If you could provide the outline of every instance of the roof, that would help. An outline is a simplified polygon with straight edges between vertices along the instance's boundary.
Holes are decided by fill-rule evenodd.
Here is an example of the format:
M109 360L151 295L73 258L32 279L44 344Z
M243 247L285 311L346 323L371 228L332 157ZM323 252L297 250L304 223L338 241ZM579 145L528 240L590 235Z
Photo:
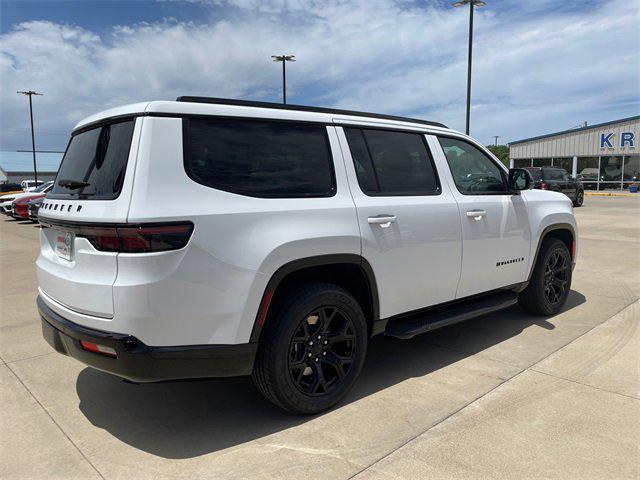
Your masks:
M326 123L324 124L354 123L366 121L392 125L399 125L403 124L407 127L421 126L422 128L449 129L443 124L420 119L362 112L296 105L205 97L178 97L178 101L155 101L126 105L99 112L80 121L74 128L75 132L89 128L107 119L135 116L163 116L204 115L236 117L258 117L268 119Z
M513 145L556 136L564 134L573 133L578 133L610 125L632 121L640 119L640 115L634 116L620 119L597 124L591 125L584 127L569 129L553 133L532 137L520 140L512 141L507 145Z
M0 167L5 173L29 172L33 172L33 157L31 152L0 151ZM60 165L63 155L62 153L36 153L36 164L39 172L48 173L56 173Z

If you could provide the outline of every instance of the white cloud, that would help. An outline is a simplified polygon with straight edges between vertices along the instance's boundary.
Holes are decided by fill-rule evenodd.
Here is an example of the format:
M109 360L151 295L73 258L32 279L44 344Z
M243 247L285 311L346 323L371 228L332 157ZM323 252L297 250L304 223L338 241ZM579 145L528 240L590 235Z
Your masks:
M272 53L294 53L299 60L287 70L291 101L399 114L418 115L445 122L456 128L464 128L467 17L462 11L419 6L409 1L373 0L367 2L280 0L271 3L254 0L213 0L212 16L227 8L225 18L204 18L189 24L172 21L118 26L101 36L77 26L41 21L23 23L0 35L1 121L0 139L3 149L28 148L26 99L13 92L27 88L44 91L45 95L34 100L40 148L64 148L64 135L81 117L118 104L153 99L171 99L184 94L275 100L279 97L280 71L268 58ZM622 0L615 0L586 11L539 15L521 15L512 7L509 14L478 10L474 51L472 134L487 143L494 133L507 140L569 127L584 120L601 121L638 112L639 82L638 31L639 9Z

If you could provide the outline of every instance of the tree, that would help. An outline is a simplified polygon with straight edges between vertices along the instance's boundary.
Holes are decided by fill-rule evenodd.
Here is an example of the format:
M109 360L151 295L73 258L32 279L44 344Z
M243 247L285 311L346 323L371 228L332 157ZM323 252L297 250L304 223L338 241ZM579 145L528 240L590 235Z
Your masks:
M509 147L506 145L488 145L487 148L499 159L509 168Z

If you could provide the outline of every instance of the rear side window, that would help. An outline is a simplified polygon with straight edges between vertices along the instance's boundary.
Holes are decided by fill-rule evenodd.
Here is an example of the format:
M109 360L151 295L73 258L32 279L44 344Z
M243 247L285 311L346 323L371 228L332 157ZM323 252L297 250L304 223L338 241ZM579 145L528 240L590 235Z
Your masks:
M443 149L456 186L461 193L466 195L489 194L497 194L507 192L505 175L500 167L477 147L465 141L448 137L439 137L439 141Z
M190 178L199 183L212 188L248 196L268 198L321 197L332 196L335 192L335 184L333 166L325 125L318 125L236 119L218 119L188 118L184 121L184 158L186 171Z
M345 132L353 159L359 184L364 193L371 196L380 195L386 196L409 195L427 195L438 194L440 190L437 175L430 155L425 143L423 135L414 133L372 129L345 128Z
M107 200L117 198L121 191L133 135L135 118L120 122L104 125L73 135L64 156L54 185L51 191L51 196L55 198L79 198Z

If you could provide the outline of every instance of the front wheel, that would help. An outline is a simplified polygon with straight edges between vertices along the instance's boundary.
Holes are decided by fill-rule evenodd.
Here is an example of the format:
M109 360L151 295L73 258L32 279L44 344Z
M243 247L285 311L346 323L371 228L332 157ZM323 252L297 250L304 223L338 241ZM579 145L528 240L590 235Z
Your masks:
M255 385L266 398L276 405L292 413L315 414L332 407L345 397L355 382L363 366L367 348L367 325L362 309L353 296L343 289L334 285L322 283L311 283L285 293L286 298L268 319L260 343L252 376Z
M572 258L567 246L560 240L553 238L544 239L528 285L519 295L519 304L527 310L533 313L543 315L556 315L564 305L570 291L572 276Z

